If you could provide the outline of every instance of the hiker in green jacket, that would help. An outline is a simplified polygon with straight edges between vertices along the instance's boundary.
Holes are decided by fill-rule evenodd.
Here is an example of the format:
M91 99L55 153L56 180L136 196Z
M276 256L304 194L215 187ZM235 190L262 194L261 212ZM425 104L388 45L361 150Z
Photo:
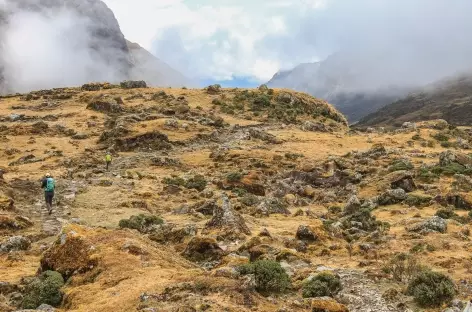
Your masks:
M107 172L109 169L109 165L110 165L112 160L112 156L111 156L110 152L107 151L105 158L106 164L106 168Z
M45 199L47 207L49 214L53 213L52 212L52 203L55 193L55 181L49 173L47 173L45 177L42 181L42 186L40 186L44 189L45 195Z

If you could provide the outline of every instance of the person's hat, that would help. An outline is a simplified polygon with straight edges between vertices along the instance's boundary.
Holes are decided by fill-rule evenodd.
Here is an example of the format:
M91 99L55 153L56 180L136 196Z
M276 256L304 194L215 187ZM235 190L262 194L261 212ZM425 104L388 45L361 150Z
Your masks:
M51 177L51 174L50 173L46 173L46 177Z

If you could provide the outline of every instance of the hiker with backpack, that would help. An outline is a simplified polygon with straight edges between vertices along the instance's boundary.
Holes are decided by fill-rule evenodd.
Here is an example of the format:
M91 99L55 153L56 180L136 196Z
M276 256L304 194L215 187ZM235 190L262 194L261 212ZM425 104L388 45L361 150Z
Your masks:
M49 173L47 173L45 177L42 181L42 186L41 186L44 190L45 194L45 198L46 204L49 214L53 213L52 212L52 202L54 197L55 189L55 181Z
M110 152L108 151L107 150L105 158L106 164L106 169L108 172L109 168L109 164L110 165L112 161L112 157Z

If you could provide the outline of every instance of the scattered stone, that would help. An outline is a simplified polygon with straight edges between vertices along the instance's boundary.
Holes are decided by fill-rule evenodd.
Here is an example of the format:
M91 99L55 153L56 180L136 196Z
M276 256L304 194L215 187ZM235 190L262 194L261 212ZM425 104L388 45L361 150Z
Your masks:
M407 193L415 191L417 187L413 179L413 174L407 171L398 171L390 174L386 177L390 182L390 188L393 189L402 189Z
M458 152L456 152L449 150L442 152L439 157L439 162L440 166L445 167L455 163L459 164L463 166L471 166L472 164L472 158L465 154Z
M434 216L429 219L423 222L407 227L407 230L411 232L419 232L425 234L425 233L434 232L446 233L447 229L447 221L437 216Z
M306 121L302 124L301 128L303 131L320 132L329 132L329 130L324 123L308 121Z
M174 243L174 244L181 243L186 239L197 235L197 226L193 224L189 224L179 228L174 225L164 224L159 227L153 230L153 232L148 236L152 240L161 243L161 244Z
M145 81L125 81L120 83L121 88L125 89L142 88L147 88L147 85Z
M225 194L221 197L223 202L220 208L220 206L215 207L212 218L205 226L205 230L217 229L220 231L221 235L229 239L234 238L240 237L242 234L249 235L252 233L247 226L243 217L234 210L231 205L229 198Z
M29 249L31 245L31 241L29 239L22 236L13 236L0 243L0 252L4 252L18 251L27 250Z
M262 200L262 201L255 209L252 214L254 215L267 216L268 216L272 214L281 214L290 215L291 213L288 209L287 204L279 199L277 198L271 197L267 197Z
M349 214L353 214L360 210L362 205L358 198L355 195L351 197L350 198L344 208L344 214L349 215Z
M472 178L469 177L462 174L455 174L454 177L454 181L452 182L452 186L455 190L464 192L468 192L472 191Z
M387 190L386 192L379 196L378 201L379 205L384 206L388 205L392 205L400 203L407 198L407 195L404 189L398 188L399 189Z
M196 263L211 261L217 261L221 259L224 255L224 251L220 247L215 240L211 238L201 237L193 237L190 241L182 254L186 258Z
M296 238L302 241L312 243L318 240L318 238L317 236L312 230L309 226L301 225L300 225L296 233Z

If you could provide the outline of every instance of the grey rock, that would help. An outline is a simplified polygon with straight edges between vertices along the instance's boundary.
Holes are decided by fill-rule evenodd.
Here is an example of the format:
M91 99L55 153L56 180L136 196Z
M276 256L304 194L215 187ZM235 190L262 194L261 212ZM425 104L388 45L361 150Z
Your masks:
M349 215L347 214L352 214L360 210L362 205L358 198L355 195L351 197L350 198L344 208L344 214Z
M318 238L316 234L311 230L309 226L301 225L300 225L296 233L296 238L302 241L309 242L313 242L317 241Z
M0 243L0 252L20 251L29 249L31 245L31 241L29 239L22 236L13 236Z
M434 216L429 219L423 222L407 227L407 230L411 232L418 232L422 233L435 232L445 233L447 230L447 221L437 216Z
M399 189L388 190L380 196L379 195L378 201L379 205L390 205L397 204L401 202L407 198L407 194L406 194L405 190L399 188Z

